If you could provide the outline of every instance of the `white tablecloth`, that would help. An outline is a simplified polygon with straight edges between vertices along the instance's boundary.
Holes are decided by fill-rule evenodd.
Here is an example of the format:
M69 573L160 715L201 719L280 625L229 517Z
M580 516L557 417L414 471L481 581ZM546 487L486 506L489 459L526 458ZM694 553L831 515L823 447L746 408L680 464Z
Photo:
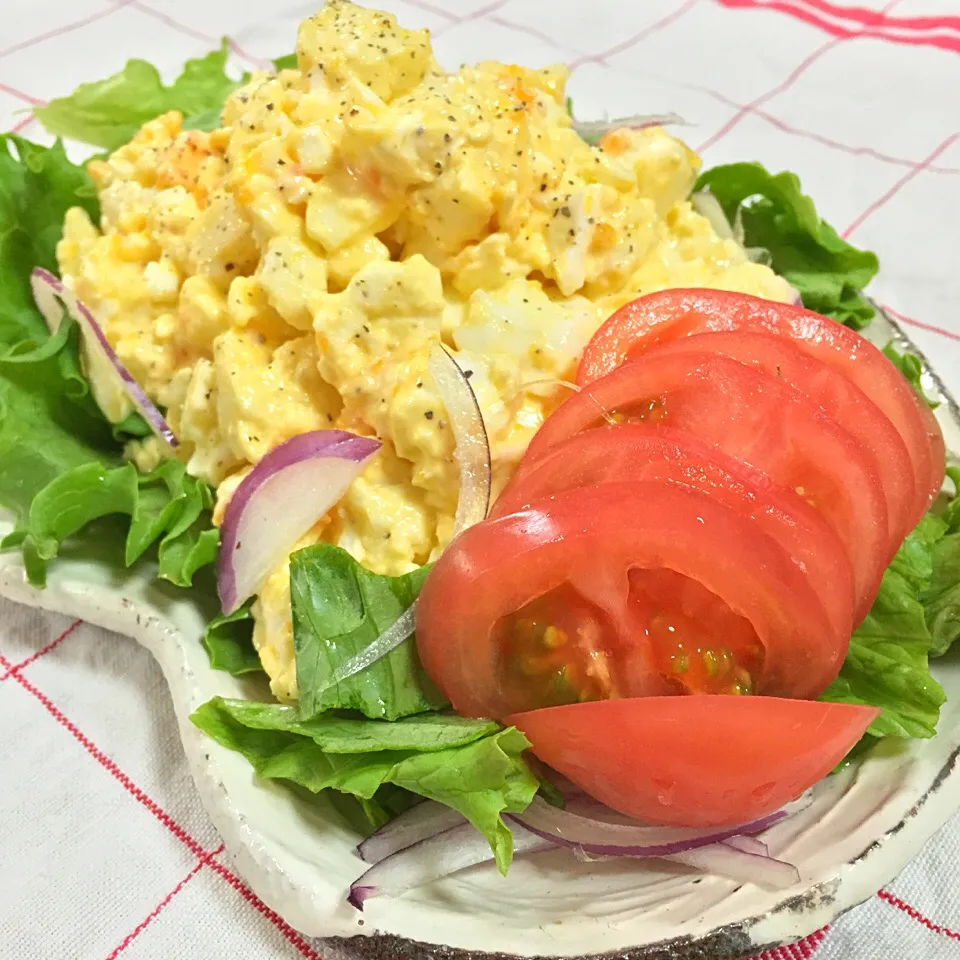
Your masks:
M871 292L903 322L949 384L960 381L960 0L859 0L851 7L820 0L432 0L379 0L406 24L432 27L439 57L448 66L487 57L536 65L563 59L575 67L569 88L580 117L675 111L690 123L683 135L708 164L756 158L771 168L796 170L825 217L843 234L879 253L883 269ZM150 657L134 643L97 629L0 603L0 956L5 960L81 960L119 957L177 960L317 957L313 948L258 901L233 872L189 778L162 676ZM42 140L43 133L25 110L120 68L128 56L144 57L172 78L185 58L205 53L227 34L238 69L293 50L296 23L320 2L281 5L279 14L248 0L4 0L0 17L0 127ZM929 842L899 879L869 902L803 943L769 954L764 960L887 960L960 958L960 818Z

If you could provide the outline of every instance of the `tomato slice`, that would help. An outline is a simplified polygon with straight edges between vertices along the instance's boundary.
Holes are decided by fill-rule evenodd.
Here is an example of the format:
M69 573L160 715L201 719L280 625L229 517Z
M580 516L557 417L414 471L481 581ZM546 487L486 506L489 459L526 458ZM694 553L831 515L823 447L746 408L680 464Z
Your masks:
M505 721L518 727L530 739L534 754L600 801L619 812L653 824L689 827L727 826L750 821L776 811L829 773L858 740L881 711L873 707L767 697L706 696L626 699L553 707L508 716Z
M817 696L835 678L849 643L849 632L833 629L813 588L781 548L748 519L701 492L660 482L612 483L568 491L536 503L528 509L470 527L453 542L428 576L418 602L416 620L417 648L425 670L461 715L500 718L519 711L582 700L690 692L756 692L805 698Z
M672 355L652 353L641 360L623 365L568 399L550 416L532 440L526 456L534 460L560 440L603 423L605 415L621 422L652 422L687 430L767 474L771 480L799 493L823 515L844 544L853 568L857 623L871 606L889 555L887 510L878 471L863 448L807 397L788 384L730 358L714 355Z
M853 578L851 566L840 539L820 514L796 493L772 483L764 474L692 435L674 429L642 423L597 427L553 445L541 458L523 462L494 505L492 518L516 511L551 494L607 482L654 480L700 489L732 509L749 517L756 526L781 546L808 579L815 575L813 585L834 628L840 633L852 631Z
M841 371L889 418L901 435L909 451L917 479L917 499L913 515L915 524L941 489L945 467L936 447L939 430L912 388L881 352L859 334L825 317L806 309L737 293L704 289L674 289L651 294L626 304L605 322L587 345L578 372L578 383L586 384L612 371L627 359L638 357L656 344L692 334L725 330L749 330L787 336L802 350Z
M818 359L803 352L787 338L768 334L737 331L723 331L685 337L656 346L656 353L716 353L756 367L766 373L797 388L819 406L869 453L878 473L887 503L890 538L889 559L916 523L913 513L917 502L916 484L909 452L901 436L891 422L870 399L842 373Z

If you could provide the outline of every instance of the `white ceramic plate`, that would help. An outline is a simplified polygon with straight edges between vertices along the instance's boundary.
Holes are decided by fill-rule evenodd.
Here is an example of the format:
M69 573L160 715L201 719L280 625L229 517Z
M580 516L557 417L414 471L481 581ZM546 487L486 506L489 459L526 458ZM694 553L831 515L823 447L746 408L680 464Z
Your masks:
M870 896L892 879L960 805L960 658L944 658L933 670L948 694L936 739L910 742L903 750L883 743L867 763L815 786L813 803L805 812L771 829L766 837L773 853L798 865L803 880L789 891L774 892L713 877L702 878L684 868L612 862L581 864L560 850L517 862L504 879L490 866L476 867L398 898L369 900L364 916L345 903L346 889L364 868L354 850L357 838L330 809L303 801L280 786L255 780L246 759L207 740L188 722L189 713L212 696L251 696L249 684L211 669L200 641L204 618L179 591L156 585L147 566L120 580L103 565L64 557L53 566L48 587L40 592L26 584L18 556L0 553L0 596L83 619L134 638L155 655L168 682L194 780L235 864L254 891L295 928L316 939L325 958L480 958L491 955L588 957L600 954L633 958L738 957L803 937ZM951 399L938 410L950 451L960 451L960 413ZM907 340L890 320L879 316L870 331L874 341ZM929 392L945 394L927 367ZM10 527L0 518L0 535Z

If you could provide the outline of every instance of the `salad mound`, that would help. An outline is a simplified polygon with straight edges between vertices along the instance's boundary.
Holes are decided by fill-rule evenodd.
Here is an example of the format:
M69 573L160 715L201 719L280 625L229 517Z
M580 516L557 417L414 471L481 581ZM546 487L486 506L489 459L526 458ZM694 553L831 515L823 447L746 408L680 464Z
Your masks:
M16 519L2 546L20 551L30 580L40 586L62 546L119 569L147 563L211 612L204 642L214 668L267 675L275 702L214 699L192 717L212 739L248 757L258 776L329 794L367 839L358 851L371 866L349 894L354 906L491 858L505 872L514 854L565 846L590 856L664 857L741 879L789 886L798 877L754 836L797 808L795 800L861 740L934 736L943 695L928 666L960 633L960 506L938 495L945 470L942 438L918 385L919 360L888 348L885 358L856 333L874 314L862 291L878 269L874 255L846 244L819 216L794 175L743 162L699 172L700 159L650 117L579 125L565 100L563 67L535 70L489 62L447 73L435 61L427 32L401 29L392 16L335 0L300 26L296 55L279 58L276 73L230 78L224 48L191 63L169 88L142 61L36 111L50 131L110 152L77 167L62 148L0 137L0 502Z

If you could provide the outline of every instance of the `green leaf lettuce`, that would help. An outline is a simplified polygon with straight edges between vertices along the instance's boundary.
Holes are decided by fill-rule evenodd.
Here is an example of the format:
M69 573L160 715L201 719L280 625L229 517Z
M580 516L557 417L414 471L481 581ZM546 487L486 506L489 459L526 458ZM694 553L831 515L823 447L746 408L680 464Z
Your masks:
M295 708L216 698L201 706L192 716L193 722L221 745L244 754L260 777L290 781L314 792L331 789L372 800L387 783L459 810L488 840L500 871L506 873L513 855L512 835L500 817L503 812L523 812L540 786L521 756L530 743L516 728L502 729L493 722L435 714L388 722L328 715L301 722Z
M230 93L239 86L239 81L228 76L225 70L228 50L225 39L220 48L200 58L187 61L182 72L170 86L165 86L156 67L141 59L131 59L120 72L100 81L83 84L68 96L53 99L46 106L35 108L34 113L47 130L56 135L66 137L111 151L130 141L143 124L168 111L175 110L183 113L183 127L210 130L218 127L221 109Z
M423 567L402 577L384 577L366 570L344 550L329 544L319 544L294 553L291 559L290 576L297 678L301 716L308 718L326 709L354 709L371 718L390 720L446 706L446 702L425 674L419 662L412 636L372 666L340 683L327 686L337 667L364 649L384 631L413 603L430 568Z
M811 199L802 193L799 179L791 172L772 174L758 163L734 163L713 168L701 173L694 190L708 190L719 202L728 220L733 224L739 218L743 228L745 247L765 249L769 254L771 267L798 290L805 306L857 329L866 326L876 311L860 294L878 271L878 261L873 253L855 248L840 237L832 227L820 218Z

